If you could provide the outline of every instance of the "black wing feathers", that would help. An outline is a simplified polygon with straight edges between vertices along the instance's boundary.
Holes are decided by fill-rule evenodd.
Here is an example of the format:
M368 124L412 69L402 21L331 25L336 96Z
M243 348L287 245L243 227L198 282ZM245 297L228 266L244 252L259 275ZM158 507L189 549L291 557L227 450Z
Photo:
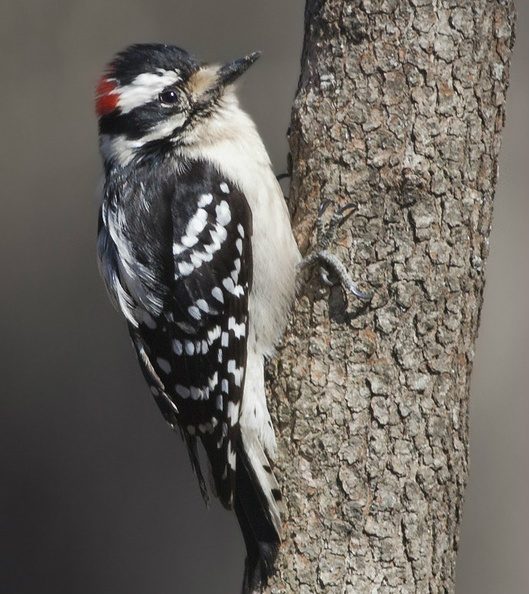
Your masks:
M204 486L196 452L196 439L203 443L210 462L217 494L224 505L231 508L235 480L236 452L239 435L238 421L245 374L248 322L248 295L251 285L251 212L243 194L208 165L194 162L157 196L143 202L144 213L135 217L139 236L154 238L151 247L144 246L143 253L135 256L137 261L155 274L147 280L148 288L164 303L158 313L152 309L142 319L142 312L138 314L139 323L131 332L146 377L165 418L173 425L177 421L189 446L191 458L204 492ZM133 288L135 294L141 294L143 289ZM142 301L150 303L149 296Z

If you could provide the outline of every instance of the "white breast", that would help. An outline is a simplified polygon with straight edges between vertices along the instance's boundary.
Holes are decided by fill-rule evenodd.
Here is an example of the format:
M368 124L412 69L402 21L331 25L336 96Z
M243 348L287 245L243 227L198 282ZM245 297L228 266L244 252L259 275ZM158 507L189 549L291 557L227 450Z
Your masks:
M269 157L253 122L247 114L240 109L234 95L230 94L226 98L222 109L206 123L208 128L196 129L196 145L186 150L186 156L206 160L213 163L222 175L237 186L245 195L252 211L253 225L252 247L253 253L253 285L249 304L251 329L256 335L256 344L263 354L270 355L286 324L289 309L294 297L296 282L296 266L301 258L292 233L289 215L281 189L272 170Z

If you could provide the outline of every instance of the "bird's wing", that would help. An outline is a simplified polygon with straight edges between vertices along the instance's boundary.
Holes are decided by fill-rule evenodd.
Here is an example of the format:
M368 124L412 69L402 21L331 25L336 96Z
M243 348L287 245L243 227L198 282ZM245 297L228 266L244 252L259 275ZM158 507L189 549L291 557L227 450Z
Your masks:
M251 247L252 222L250 209L242 192L207 165L195 163L184 173L177 176L173 187L164 191L163 203L149 205L146 210L160 208L165 213L146 217L158 230L159 247L153 236L150 256L136 252L131 259L141 270L123 270L120 276L122 284L135 305L133 316L137 324L130 324L131 334L145 375L164 416L171 424L178 423L190 449L191 458L204 493L205 489L196 451L197 439L203 443L209 459L217 494L226 507L232 506L241 401L244 387L248 329L248 298L251 285L252 258ZM138 235L144 237L150 234L143 215L135 217L143 227ZM143 279L146 270L153 271L154 278ZM129 246L136 246L137 241L130 241ZM156 303L164 303L157 311Z

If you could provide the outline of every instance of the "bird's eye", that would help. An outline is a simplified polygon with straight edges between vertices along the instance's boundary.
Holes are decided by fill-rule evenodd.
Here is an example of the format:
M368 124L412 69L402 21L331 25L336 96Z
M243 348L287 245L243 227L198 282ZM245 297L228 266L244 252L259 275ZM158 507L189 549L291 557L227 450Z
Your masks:
M158 97L160 102L167 105L173 105L178 102L179 98L178 94L175 90L169 89L171 90L166 90L160 93Z

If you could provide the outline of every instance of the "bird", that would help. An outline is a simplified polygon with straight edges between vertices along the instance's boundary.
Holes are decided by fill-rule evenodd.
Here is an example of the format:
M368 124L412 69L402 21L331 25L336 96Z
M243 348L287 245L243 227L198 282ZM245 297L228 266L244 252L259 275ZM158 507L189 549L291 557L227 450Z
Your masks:
M265 392L264 367L285 330L296 291L296 278L301 256L293 234L286 202L260 135L250 116L240 107L234 82L259 58L259 51L221 65L200 61L185 50L167 43L133 44L117 54L106 67L96 89L96 110L104 177L97 242L99 268L113 305L124 316L143 375L166 422L183 436L202 495L207 502L211 491L227 509L235 511L247 549L242 594L259 592L272 574L282 537L281 516L284 504L274 470L277 445ZM209 466L210 485L199 459L199 447L204 449Z

